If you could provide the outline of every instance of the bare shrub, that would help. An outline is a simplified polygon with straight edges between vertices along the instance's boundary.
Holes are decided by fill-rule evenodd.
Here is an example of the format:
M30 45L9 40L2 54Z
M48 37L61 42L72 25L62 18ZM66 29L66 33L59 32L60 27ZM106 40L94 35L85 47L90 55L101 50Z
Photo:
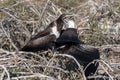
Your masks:
M1 46L0 53L0 73L1 77L0 78L2 80L8 79L9 80L19 80L17 79L26 80L60 80L80 80L84 79L85 80L85 78L83 74L82 67L72 56L60 54L57 52L48 51L31 53L32 52L19 52L19 49L25 45L29 39L40 31L44 29L50 22L58 18L59 15L63 13L69 13L77 15L74 18L75 22L76 22L80 39L86 43L87 44L93 45L99 48L101 55L102 60L100 61L100 65L95 75L93 76L89 76L89 78L100 78L109 79L113 80L114 78L116 80L120 78L120 68L119 70L120 64L120 59L119 61L120 55L119 47L120 41L120 33L119 35L120 27L120 1L118 0L63 0L1 0L0 3L0 48ZM75 72L76 66L79 67ZM47 54L48 56L45 55Z

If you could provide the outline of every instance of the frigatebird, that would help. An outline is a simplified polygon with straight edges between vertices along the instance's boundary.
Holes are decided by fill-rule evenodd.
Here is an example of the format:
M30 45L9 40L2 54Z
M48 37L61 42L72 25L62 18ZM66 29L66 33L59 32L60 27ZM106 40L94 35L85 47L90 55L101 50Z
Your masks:
M63 25L65 25L67 21L67 17L68 18L74 15L70 14L62 14L58 19L52 22L48 25L46 29L40 32L29 40L25 46L21 49L19 50L21 51L25 51L32 52L46 50L51 49L55 46L55 42L57 38L58 38L60 34L62 29L63 29Z
M75 25L74 21L70 20L67 22L66 21L67 26L66 29L62 30L60 34L60 36L56 41L56 48L62 46L62 45L73 44L81 44L79 43L83 44L83 42L79 40L76 26Z
M76 29L74 21L68 21L68 28L61 33L60 36L56 41L56 46L57 44L60 48L61 49L56 49L61 53L71 55L76 58L77 61L84 67L85 71L84 73L85 73L86 78L92 74L96 74L95 73L98 67L99 63L96 61L92 63L91 62L95 60L100 58L99 50L93 46L88 45L84 43L81 41L80 40L78 37L77 29ZM93 79L86 79L89 80L95 80ZM65 47L60 47L60 46L64 46ZM59 44L61 45L58 45ZM88 65L89 64L91 65Z

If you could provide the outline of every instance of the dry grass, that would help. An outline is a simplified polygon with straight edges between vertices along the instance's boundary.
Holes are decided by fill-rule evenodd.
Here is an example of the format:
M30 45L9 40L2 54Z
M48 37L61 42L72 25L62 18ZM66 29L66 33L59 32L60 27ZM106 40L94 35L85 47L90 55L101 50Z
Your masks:
M0 56L0 79L3 80L19 80L17 79L24 80L80 80L84 79L85 80L83 73L82 67L72 56L60 54L56 54L59 52L53 52L49 50L48 51L32 53L30 52L19 52L18 50L29 40L31 36L33 36L46 27L49 23L57 18L62 13L69 13L78 15L74 18L74 19L77 25L80 38L82 40L88 44L93 45L99 48L100 49L101 57L100 64L99 68L95 75L96 76L90 76L89 78L95 77L98 78L104 78L104 80L108 80L108 78L111 80L116 79L114 80L119 80L120 78L120 50L119 52L120 46L119 47L120 41L120 33L119 35L120 27L120 0L66 0L65 2L62 0L9 0L5 0L4 2L0 1ZM75 71L74 71L76 67L80 67ZM109 47L111 50L107 50Z

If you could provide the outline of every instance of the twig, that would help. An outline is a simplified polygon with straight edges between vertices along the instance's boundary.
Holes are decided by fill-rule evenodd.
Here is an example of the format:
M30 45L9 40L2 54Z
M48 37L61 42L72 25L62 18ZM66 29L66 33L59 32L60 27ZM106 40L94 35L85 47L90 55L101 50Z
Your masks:
M94 60L88 64L87 65L84 69L84 71L92 64L96 61L96 65L99 61L97 58L96 60Z
M49 76L38 73L34 73L31 75L25 76L13 77L11 78L13 79L17 79L28 78L33 77L31 78L37 77L42 78L46 78L52 80L57 80L57 79Z
M113 72L114 71L104 60L100 60L98 61L104 64Z
M19 5L20 4L26 2L24 1L18 1L17 3L9 7L12 8Z
M3 80L4 79L5 71L4 69L3 72L1 75L1 76L0 80Z
M101 65L104 70L108 75L110 79L111 80L113 80L113 75L112 77L106 69L105 69L103 65Z
M15 17L15 16L8 12L3 8L0 8L0 12L1 11L7 14L14 19L18 21L22 21L20 20Z
M39 11L38 11L33 3L31 3L31 0L29 2L30 6L33 6L29 8L35 13L35 15L36 13L41 20L40 15Z
M99 78L104 78L108 80L109 80L109 77L105 76L98 75L96 76L88 76L88 79Z
M17 52L18 50L18 49L13 42L10 37L11 36L8 36L7 32L5 30L2 24L2 21L0 24L3 31L11 43L13 47L14 47Z
M96 61L96 62L100 62L104 64L113 72L113 70L105 61L101 60L94 60L88 64L85 68L84 71L88 68L86 67L88 67L93 63ZM113 80L113 78L103 66L102 67L109 76L111 80Z
M48 62L44 59L46 58L44 58L39 55L32 52L29 52L19 51L19 54L28 54L26 55L32 54L30 55L35 56L45 61L46 62ZM46 52L47 52L47 51L46 50Z
M24 61L25 66L28 68L31 73L33 73L33 71L31 70L29 65Z
M52 1L52 6L56 8L57 11L55 12L60 12L58 13L62 14L61 9L62 8L58 8Z
M42 22L42 18L47 7L47 6L50 1L51 0L47 0L47 1L43 10L42 11L40 18L40 24Z
M0 67L2 67L6 73L7 75L7 80L11 80L10 75L7 69L4 65L0 65Z
M54 57L55 59L55 55L56 53L50 50L51 54L53 54L52 58L49 60L46 66L46 68L45 68L43 73L45 73L47 69L47 68L50 64L50 67L53 62Z
M79 63L73 56L66 54L58 54L54 56L61 56L70 58L74 60L78 66L81 71L83 78L83 80L86 80L86 78L84 74L84 71Z

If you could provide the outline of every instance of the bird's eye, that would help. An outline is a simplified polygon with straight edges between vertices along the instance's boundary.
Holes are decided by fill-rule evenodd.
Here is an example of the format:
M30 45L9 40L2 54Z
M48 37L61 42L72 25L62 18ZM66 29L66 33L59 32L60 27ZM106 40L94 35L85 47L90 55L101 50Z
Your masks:
M63 19L67 19L67 17L63 17Z

